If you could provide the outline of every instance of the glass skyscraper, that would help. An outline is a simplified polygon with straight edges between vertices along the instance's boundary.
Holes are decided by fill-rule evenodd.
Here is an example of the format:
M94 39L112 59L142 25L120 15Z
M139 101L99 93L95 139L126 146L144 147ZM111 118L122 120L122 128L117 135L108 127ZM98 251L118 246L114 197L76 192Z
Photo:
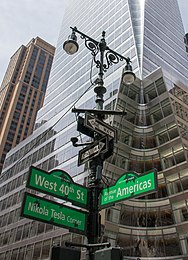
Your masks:
M114 149L114 153L105 163L103 174L105 176L104 185L113 185L119 176L127 171L135 171L139 173L144 173L153 169L157 169L158 182L158 192L123 202L102 211L104 227L100 241L109 241L114 246L119 246L123 248L124 259L134 259L139 256L143 259L188 259L188 204L187 200L188 190L188 62L184 39L184 31L178 5L176 0L114 0L109 1L71 0L67 5L58 42L43 108L39 112L37 118L36 129L33 134L12 150L7 155L0 183L1 198L0 229L0 259L48 259L52 244L62 244L68 240L76 242L84 242L84 238L74 233L45 224L20 217L20 208L30 164L49 171L55 168L66 170L73 178L75 182L86 185L89 171L88 164L77 167L77 160L78 148L73 147L70 138L77 135L82 142L89 139L84 136L80 136L77 130L77 119L71 111L71 107L82 108L95 108L95 97L92 83L97 77L98 70L93 66L91 53L85 48L83 40L79 39L79 52L73 56L68 56L63 49L63 43L71 32L70 26L75 26L89 36L100 41L102 31L106 30L106 40L110 48L126 57L131 58L133 68L137 78L133 85L125 86L121 79L124 63L120 62L116 65L111 66L105 75L105 85L107 89L104 105L105 109L122 109L127 111L126 117L110 116L105 120L118 129L118 141Z

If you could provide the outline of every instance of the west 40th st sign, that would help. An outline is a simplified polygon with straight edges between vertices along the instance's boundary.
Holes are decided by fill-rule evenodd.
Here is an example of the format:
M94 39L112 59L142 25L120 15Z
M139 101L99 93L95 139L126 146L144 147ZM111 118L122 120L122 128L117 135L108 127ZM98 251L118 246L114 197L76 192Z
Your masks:
M101 199L101 208L105 208L120 201L133 198L133 197L137 197L141 196L146 195L157 190L157 175L156 171L152 171L143 175L139 175L136 173L132 172L128 172L124 174L119 178L114 186L111 186L102 190Z
M88 208L88 189L85 187L81 185L74 183L70 175L67 173L61 170L56 169L50 172L49 173L35 167L31 166L30 169L29 177L27 182L26 187L29 188L48 194L61 199L64 199L71 202L75 205L80 206L84 208Z

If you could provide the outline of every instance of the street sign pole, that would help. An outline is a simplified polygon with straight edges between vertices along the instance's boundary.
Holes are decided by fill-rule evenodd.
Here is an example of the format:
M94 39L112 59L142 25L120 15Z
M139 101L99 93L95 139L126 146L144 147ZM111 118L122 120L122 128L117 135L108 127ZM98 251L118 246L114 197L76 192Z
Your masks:
M95 81L94 91L96 94L96 109L97 111L96 118L92 118L90 122L91 130L88 136L92 136L92 130L94 130L94 142L99 140L102 136L106 135L112 139L113 142L116 137L116 131L109 126L103 123L104 116L105 112L102 113L104 100L104 95L106 92L106 88L103 80L104 76L104 72L106 72L110 66L124 60L126 61L125 73L123 75L123 79L124 83L129 85L133 83L136 77L132 71L132 68L130 64L130 58L126 58L108 47L105 38L105 31L102 32L102 36L100 42L93 39L82 32L78 31L76 27L71 27L72 31L72 35L71 36L73 40L69 41L69 40L64 43L64 47L65 51L69 54L73 54L68 50L75 42L75 50L79 49L76 40L76 33L80 34L82 39L85 39L85 45L91 52L95 62L98 69L98 77ZM99 207L99 199L102 188L101 185L103 163L106 158L113 153L109 151L105 155L100 153L96 156L92 157L90 161L90 173L88 177L89 199L89 207L88 226L87 239L89 244L97 244L99 239L100 233L99 229L101 224L100 222ZM89 259L94 260L94 251L97 250L93 248L89 252ZM79 121L79 128L83 128L84 131L86 131L87 127L83 127L81 118ZM113 150L113 144L111 143L109 150L112 150ZM92 110L88 111L92 113Z
M100 155L96 158L92 158L94 159L90 162L90 172L88 180L88 186L90 190L89 216L88 217L88 231L87 236L89 245L90 244L95 244L99 243L100 231L101 222L100 220L99 205L99 201L101 189L101 182L103 165L103 161ZM100 53L100 57L98 79L98 83L96 87L95 86L94 91L96 94L96 109L103 110L103 105L104 101L103 97L106 92L106 87L105 89L103 80L104 70L103 64L104 60L104 55L106 47L105 37L104 39L105 34L103 34L102 37L101 41L99 45ZM89 258L90 260L94 260L94 253L97 249L93 248L89 251ZM103 120L103 116L99 114L97 118L102 121ZM98 140L99 139L99 135L95 134L94 140Z

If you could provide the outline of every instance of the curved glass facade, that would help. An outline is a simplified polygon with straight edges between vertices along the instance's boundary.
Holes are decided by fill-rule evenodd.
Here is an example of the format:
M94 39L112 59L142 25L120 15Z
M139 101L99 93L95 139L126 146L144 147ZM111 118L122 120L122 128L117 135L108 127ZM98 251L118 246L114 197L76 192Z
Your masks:
M127 112L126 119L114 117L114 124L119 130L118 144L114 154L110 160L106 163L106 174L114 181L119 175L127 171L135 171L140 173L144 173L155 168L158 172L158 191L149 195L127 201L113 208L106 210L106 227L105 238L110 241L113 245L118 245L124 248L124 256L151 257L158 259L165 257L172 257L172 258L179 255L187 255L187 237L186 233L187 225L186 213L188 208L186 202L188 170L187 149L187 144L186 137L183 137L181 133L185 133L182 128L184 124L179 124L182 118L185 124L186 119L184 113L179 111L186 111L182 101L185 98L188 92L171 82L174 87L169 91L162 71L159 69L143 80L137 80L133 86L127 88L122 84L117 98L116 109L126 108ZM142 84L144 105L138 102L138 94ZM118 223L115 230L114 223ZM177 91L180 91L177 99Z

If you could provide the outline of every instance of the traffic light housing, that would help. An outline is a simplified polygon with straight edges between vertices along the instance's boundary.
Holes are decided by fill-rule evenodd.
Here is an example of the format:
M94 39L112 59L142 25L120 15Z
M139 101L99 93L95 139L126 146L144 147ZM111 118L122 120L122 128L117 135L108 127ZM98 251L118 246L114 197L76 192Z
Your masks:
M76 248L66 247L54 246L52 247L51 260L80 260L80 250L74 249Z

